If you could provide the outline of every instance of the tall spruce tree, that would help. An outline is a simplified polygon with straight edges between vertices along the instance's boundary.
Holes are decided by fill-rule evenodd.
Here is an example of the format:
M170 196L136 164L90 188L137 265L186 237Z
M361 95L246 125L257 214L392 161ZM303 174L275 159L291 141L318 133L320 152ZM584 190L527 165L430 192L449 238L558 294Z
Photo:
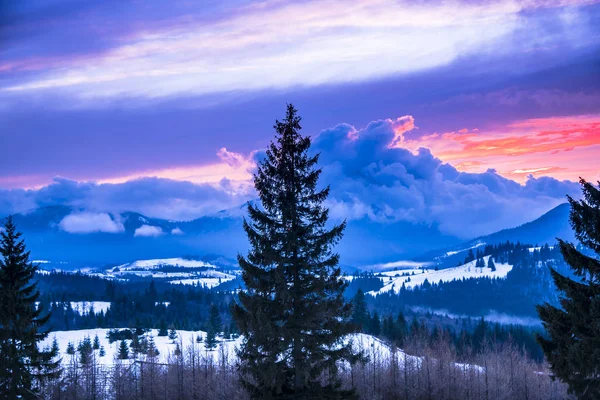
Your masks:
M12 217L8 217L0 234L0 315L0 399L36 399L36 382L56 376L60 373L56 351L38 349L38 342L45 339L49 334L42 326L48 321L50 314L44 315L42 308L35 305L40 296L36 283L32 281L37 267L29 261L29 254L19 232L17 230Z
M569 265L578 279L571 279L560 274L552 268L551 273L558 289L562 295L559 308L546 303L537 307L539 315L550 338L537 337L555 376L569 385L570 392L582 399L600 399L600 262L598 258L584 254L573 244L559 240L560 250L565 260ZM576 237L582 245L600 255L600 190L581 178L583 199L578 201L568 197L571 206L570 221Z
M245 340L239 352L242 381L252 398L334 399L352 397L354 392L342 390L337 374L337 362L344 359L353 362L359 359L348 344L343 344L342 337L354 330L350 320L352 306L344 301L343 292L347 285L343 279L338 263L339 257L332 249L342 236L346 223L327 228L328 210L322 205L329 192L329 187L318 190L317 185L321 170L316 168L318 157L308 155L312 139L301 135L300 118L292 105L288 105L285 120L275 122L276 139L270 145L253 179L262 206L248 205L249 221L243 222L251 247L247 257L238 256L246 291L239 294L239 302L233 305L232 314ZM328 379L322 379L326 370Z

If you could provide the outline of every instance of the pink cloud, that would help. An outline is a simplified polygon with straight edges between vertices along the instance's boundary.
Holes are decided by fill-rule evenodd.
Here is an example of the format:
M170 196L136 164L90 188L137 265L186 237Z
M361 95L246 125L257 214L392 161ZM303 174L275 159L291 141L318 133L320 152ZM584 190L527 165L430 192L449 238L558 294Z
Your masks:
M472 130L470 134L466 128L456 132L427 135L417 139L405 140L398 144L414 151L420 147L425 147L442 160L451 163L460 170L471 171L484 171L488 168L493 168L506 175L521 181L525 180L528 175L550 175L558 178L575 180L581 175L595 177L600 169L600 161L591 154L600 151L600 115L582 115L576 116L529 119L513 122L490 131Z

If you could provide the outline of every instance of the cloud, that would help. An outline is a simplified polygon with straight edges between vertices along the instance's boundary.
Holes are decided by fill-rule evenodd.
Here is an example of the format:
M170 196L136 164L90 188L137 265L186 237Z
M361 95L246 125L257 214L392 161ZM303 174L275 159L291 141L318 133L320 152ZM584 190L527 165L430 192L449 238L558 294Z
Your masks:
M16 189L0 190L0 215L23 212L40 207L60 204L100 212L121 213L127 211L135 211L147 216L177 220L188 220L238 206L253 197L254 193L248 181L241 185L225 179L215 184L195 184L191 182L160 178L142 178L120 183L79 182L63 178L55 178L52 184L36 189Z
M76 212L66 216L59 222L59 228L65 232L78 234L97 233L101 232L106 233L119 233L124 231L124 227L120 222L113 220L108 213Z
M103 22L113 16L108 6L96 5L81 13L84 19L70 12L62 19L55 15L41 23L45 31L44 39L30 34L30 18L42 13L24 14L10 25L9 55L16 54L0 65L0 70L11 74L11 84L4 87L4 91L19 92L61 90L82 100L92 98L157 98L191 93L196 94L360 81L446 65L467 53L486 53L490 47L497 53L522 53L544 47L555 48L562 44L583 46L593 39L593 24L577 6L577 2L565 12L561 2L431 2L420 4L407 1L384 0L376 2L364 0L354 1L350 7L342 0L314 0L299 2L267 2L245 5L224 2L216 10L211 8L145 6L141 9L130 5L119 8L121 17L136 20L135 28L117 28ZM66 36L70 39L69 53L55 44L64 43ZM24 57L33 49L45 56ZM101 30L89 28L100 24L108 25ZM208 11L216 14L212 19L206 16ZM378 62L363 62L373 58Z
M174 235L182 235L185 233L178 227L171 229L171 234Z
M163 235L164 233L160 227L148 225L143 225L136 229L134 233L134 237L157 237Z
M407 148L416 122L410 115L398 118L372 121L364 129L343 123L322 131L314 138L311 152L320 153L319 165L322 169L321 184L330 184L331 192L327 205L333 218L387 224L404 222L435 227L444 234L469 238L521 224L536 218L566 200L565 195L579 196L580 189L577 183L547 177L530 175L521 183L506 177L494 169L488 168L480 172L462 171L440 159L435 152L423 147L414 149ZM79 182L57 177L52 184L38 189L0 190L0 213L6 214L48 205L63 204L104 213L138 212L147 216L175 220L189 220L227 209L240 209L240 205L256 197L250 180L238 182L223 179L217 183L200 184L163 178L142 178L120 183ZM251 169L266 154L261 150L252 152L246 157L223 149L220 156L229 163L240 165L244 169ZM159 228L148 226L138 232L138 236L160 234ZM472 162L471 169L484 168L487 164ZM524 173L535 173L533 169L523 168ZM470 131L459 134L470 135L475 134ZM401 142L403 146L389 146Z
M493 168L481 173L462 172L433 155L429 149L419 148L413 151L403 147L389 147L398 139L396 120L388 119L370 122L363 130L347 124L341 124L321 132L314 140L313 151L321 154L320 163L323 168L322 181L331 185L331 195L328 201L332 217L353 220L365 219L385 224L400 221L437 226L442 233L465 238L470 238L527 222L539 216L553 207L566 201L565 194L578 197L580 189L576 183L547 177L528 177L524 185L504 177Z
M415 150L421 147L427 147L440 159L452 163L458 168L464 171L481 172L492 166L502 174L524 182L529 175L538 176L551 174L556 177L575 179L584 175L593 180L598 172L594 161L595 155L600 149L600 114L561 116L519 120L481 131L463 129L457 132L435 133L418 138L406 137L395 145Z

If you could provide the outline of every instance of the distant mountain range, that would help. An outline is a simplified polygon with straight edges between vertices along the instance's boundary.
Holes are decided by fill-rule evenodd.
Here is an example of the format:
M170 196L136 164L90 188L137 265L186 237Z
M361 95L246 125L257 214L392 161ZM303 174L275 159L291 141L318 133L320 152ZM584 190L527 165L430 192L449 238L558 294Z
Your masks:
M462 244L449 247L443 250L434 250L426 253L416 258L419 260L435 260L440 266L445 267L453 266L463 261L466 256L469 249L477 250L475 248L486 245L493 245L509 241L515 243L528 244L532 246L540 246L546 244L553 245L557 242L557 238L572 242L576 241L575 235L570 225L569 219L570 207L569 203L563 203L534 220L516 227L502 230L489 235L478 237Z
M103 214L105 221L118 225L118 230L111 233L105 232L78 233L63 222L67 216L89 216L89 212L66 206L50 206L15 215L15 222L24 235L33 259L68 262L75 267L113 265L141 259L178 257L185 256L222 258L233 261L238 253L244 254L249 247L242 226L242 219L245 214L244 208L229 210L190 221L173 221L147 217L138 213ZM341 263L346 267L359 267L401 260L434 258L449 252L453 254L479 243L493 244L508 241L533 244L554 243L556 236L573 241L573 233L568 222L569 204L562 204L534 221L511 229L507 229L466 242L458 238L441 233L436 225L417 225L407 222L379 223L366 219L349 221L344 238L336 248L341 255Z

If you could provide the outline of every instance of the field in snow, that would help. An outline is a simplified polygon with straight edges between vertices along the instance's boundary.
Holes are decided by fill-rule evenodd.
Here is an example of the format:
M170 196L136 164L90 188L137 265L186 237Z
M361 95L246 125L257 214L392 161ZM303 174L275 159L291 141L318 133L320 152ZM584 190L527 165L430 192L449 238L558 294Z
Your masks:
M126 281L133 278L160 279L172 284L197 285L212 288L222 283L235 279L239 271L226 271L218 270L215 265L202 261L179 258L168 258L165 259L138 260L127 264L123 264L104 270L89 268L85 268L74 271L62 271L72 273L82 273L91 276L109 280ZM41 274L49 274L51 270L37 270ZM60 272L59 268L52 271Z
M220 338L216 349L210 351L206 350L204 343L207 332L197 331L198 332L178 330L176 342L171 341L168 337L157 337L158 330L152 330L145 335L152 336L159 354L155 362L160 363L169 363L170 356L174 355L177 342L185 353L193 348L200 352L201 356L210 359L216 363L224 362L230 365L236 363L237 351L242 342L242 337L232 340L224 340ZM94 336L98 336L100 344L104 349L106 354L102 357L99 356L99 350L94 350L97 362L101 365L109 366L115 363L120 341L115 341L111 345L106 337L108 329L91 329L87 330L63 331L52 332L49 337L40 344L41 348L50 347L55 337L59 346L60 356L65 364L78 357L79 353L70 356L66 351L69 341L77 348L78 343L88 337L94 342ZM372 336L360 333L348 335L344 341L351 342L354 349L361 351L369 358L369 362L379 363L389 361L392 355L392 349L379 339ZM400 349L396 349L396 361L401 368L406 363L419 367L422 361L421 357L406 354ZM474 369L480 372L484 369L480 366L455 363L456 367ZM195 342L198 336L202 337L202 343ZM144 357L139 355L137 359L144 361ZM129 346L131 344L131 340L127 340ZM131 359L123 362L132 362Z
M81 315L89 313L92 309L96 313L102 312L106 313L111 304L110 302L102 301L80 301L78 302L70 302L71 308L76 312ZM39 305L39 302L36 302L36 306ZM65 310L67 307L65 304Z
M167 336L158 337L158 330L154 329L147 333L147 337L152 336L159 352L157 362L167 363L170 355L174 353L177 342L185 352L192 345L198 349L207 357L212 357L216 361L220 359L224 353L231 362L235 361L236 351L242 341L242 337L234 340L225 340L220 338L216 349L208 352L203 344L206 338L206 332L200 331L195 332L179 330L177 332L178 337L174 343ZM89 329L85 330L61 331L52 332L41 344L39 348L50 347L55 337L58 342L60 353L64 363L68 363L72 356L66 352L68 344L72 342L76 349L78 344L88 336L93 342L95 336L98 336L100 344L104 349L106 354L102 357L98 356L100 351L96 350L96 358L99 364L106 365L113 364L118 353L120 341L116 341L110 344L106 336L110 329ZM388 359L391 355L391 348L375 337L364 334L353 334L348 336L347 340L350 340L355 348L362 349L373 359ZM404 353L398 349L398 359L403 361ZM198 336L202 337L202 343L195 342ZM416 361L419 357L407 356ZM127 340L129 346L131 344L131 340Z
M392 290L397 293L401 288L403 284L407 289L422 285L426 278L431 284L456 280L475 278L505 278L513 266L509 264L496 263L496 272L486 267L490 256L484 256L486 268L475 268L476 261L472 261L457 267L450 268L436 271L431 269L389 271L380 276L385 286L377 291L373 291L368 293L376 294L388 292Z
M167 259L160 259L138 260L128 264L124 264L114 267L112 270L118 269L122 271L128 270L145 269L145 270L152 269L156 269L167 266L190 268L216 268L215 265L202 261L179 258L171 258Z

